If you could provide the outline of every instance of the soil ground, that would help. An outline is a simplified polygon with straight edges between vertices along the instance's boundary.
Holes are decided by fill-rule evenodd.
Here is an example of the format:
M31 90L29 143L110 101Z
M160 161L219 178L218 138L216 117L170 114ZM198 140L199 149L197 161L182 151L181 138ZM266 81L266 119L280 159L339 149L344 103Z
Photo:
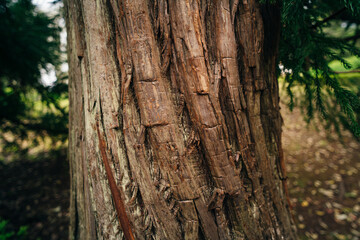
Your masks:
M20 160L14 161L5 165L0 162L0 219L7 220L6 232L15 231L16 233L21 226L27 226L27 234L23 239L49 240L68 239L68 235L69 213L68 215L70 186L68 161L66 159L66 152L59 154L46 155L41 155L32 160ZM9 239L20 239L15 236Z
M356 240L360 239L360 144L353 139L349 134L345 134L341 143L335 134L323 131L317 131L316 123L308 125L304 122L301 113L297 110L291 113L284 106L282 112L284 118L283 137L283 143L287 164L289 189L295 222L301 239L349 239ZM56 156L50 155L40 156L36 159L15 161L8 164L0 163L0 218L8 220L7 229L16 231L21 226L28 226L28 233L25 239L39 239L48 240L67 239L69 219L69 171L65 153Z
M296 222L299 234L301 239L325 239L354 240L360 239L360 144L349 133L345 132L340 140L336 133L323 130L321 126L316 121L308 125L303 119L302 115L297 108L291 113L284 106L282 112L284 121L283 132L283 144L288 174L288 180L290 196L294 211L293 212Z

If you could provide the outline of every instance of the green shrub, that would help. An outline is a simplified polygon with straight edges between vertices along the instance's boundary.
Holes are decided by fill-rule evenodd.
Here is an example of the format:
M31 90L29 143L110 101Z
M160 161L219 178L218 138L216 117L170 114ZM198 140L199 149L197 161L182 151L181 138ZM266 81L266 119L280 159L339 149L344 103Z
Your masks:
M21 239L25 239L27 232L28 227L26 226L21 226L17 232L15 234L15 231L9 230L8 225L9 220L4 220L0 219L0 240L8 240L15 239L19 240Z

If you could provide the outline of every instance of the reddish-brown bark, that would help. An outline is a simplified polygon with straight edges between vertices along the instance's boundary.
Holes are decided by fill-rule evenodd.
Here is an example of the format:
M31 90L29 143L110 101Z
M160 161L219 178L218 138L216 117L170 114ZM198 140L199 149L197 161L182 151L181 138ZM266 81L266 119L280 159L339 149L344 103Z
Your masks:
M69 155L71 164L72 186L70 239L116 239L122 236L128 239L293 239L295 234L285 193L287 189L281 145L281 118L279 110L278 84L275 73L280 24L278 5L260 4L254 0L235 1L223 0L200 0L196 1L176 0L135 0L83 1L66 0L68 38L70 109Z

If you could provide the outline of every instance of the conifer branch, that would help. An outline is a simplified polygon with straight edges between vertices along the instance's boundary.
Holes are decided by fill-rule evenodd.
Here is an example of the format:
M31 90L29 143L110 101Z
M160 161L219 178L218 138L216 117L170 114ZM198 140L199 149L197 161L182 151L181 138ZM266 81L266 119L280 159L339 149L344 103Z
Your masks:
M343 7L343 8L335 12L321 21L318 22L313 25L312 24L312 29L316 29L316 28L333 19L346 10L346 7Z

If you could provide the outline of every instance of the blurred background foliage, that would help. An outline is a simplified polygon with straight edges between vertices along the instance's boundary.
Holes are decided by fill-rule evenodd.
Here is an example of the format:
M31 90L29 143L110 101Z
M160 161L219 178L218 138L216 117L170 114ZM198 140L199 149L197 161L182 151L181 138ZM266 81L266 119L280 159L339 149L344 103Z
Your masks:
M61 145L67 138L68 107L67 100L67 76L60 68L64 60L64 54L60 49L60 38L61 28L58 22L61 18L60 13L50 15L39 11L30 0L0 0L0 128L0 133L2 157L15 153L27 153L29 149L35 149L40 143L49 147ZM52 71L56 76L56 81L49 85L45 84L41 77L42 73Z
M359 141L360 137L359 115L360 111L360 58L360 1L356 0L283 0L282 19L283 26L280 46L279 61L279 68L280 80L283 84L289 97L289 106L291 110L297 105L303 110L307 123L317 115L327 129L332 128L341 136L341 129L348 129Z

